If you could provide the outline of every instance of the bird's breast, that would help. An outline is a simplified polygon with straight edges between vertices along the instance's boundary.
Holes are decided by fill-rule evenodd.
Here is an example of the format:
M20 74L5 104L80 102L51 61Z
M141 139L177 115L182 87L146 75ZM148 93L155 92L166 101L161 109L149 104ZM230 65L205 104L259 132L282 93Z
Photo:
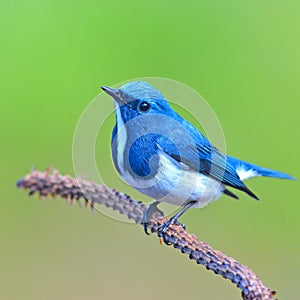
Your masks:
M124 160L124 152L116 153L122 149L118 143L116 147L115 159L115 163L118 170L123 179L130 185L142 193L161 202L164 202L180 206L191 200L196 200L197 204L193 207L202 207L206 205L210 202L219 197L224 189L224 186L219 182L207 176L190 169L182 165L164 153L161 152L157 154L158 162L156 166L148 176L140 176L128 169ZM123 141L118 140L119 143Z

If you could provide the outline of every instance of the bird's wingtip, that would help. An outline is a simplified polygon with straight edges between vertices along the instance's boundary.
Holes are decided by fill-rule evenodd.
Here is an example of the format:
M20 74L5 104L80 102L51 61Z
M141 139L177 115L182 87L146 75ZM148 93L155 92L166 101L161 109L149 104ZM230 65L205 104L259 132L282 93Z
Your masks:
M248 188L246 187L243 189L244 191L245 192L255 200L259 201L259 198Z

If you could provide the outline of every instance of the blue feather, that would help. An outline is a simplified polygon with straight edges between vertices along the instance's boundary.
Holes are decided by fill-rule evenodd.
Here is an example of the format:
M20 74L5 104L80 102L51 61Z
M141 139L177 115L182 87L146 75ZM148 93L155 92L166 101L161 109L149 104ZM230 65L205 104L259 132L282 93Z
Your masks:
M236 169L242 169L246 171L252 171L256 172L256 176L260 176L276 178L282 179L295 180L295 178L285 173L270 169L261 167L257 165L247 162L238 159L230 156L226 156L231 165Z
M141 115L148 116L142 123L128 126L126 141L122 140L124 153L117 149L118 143L112 143L113 158L118 171L122 173L118 166L118 160L122 162L123 171L128 172L132 170L135 175L142 177L151 176L151 171L158 169L159 159L158 155L161 150L168 157L171 162L176 161L178 166L184 165L195 171L212 178L224 185L224 192L229 195L235 195L225 189L226 185L242 191L254 198L259 199L246 186L243 181L248 178L258 176L272 177L286 179L295 179L291 176L281 172L264 168L258 166L221 153L218 149L213 146L194 126L184 119L173 110L161 93L147 83L143 82L130 82L117 90L107 87L102 87L106 92L114 98L117 118L122 119L120 124L125 124L130 121ZM162 124L156 124L157 128L162 129L167 134L147 133L147 125L150 129L154 122L151 116L157 116L158 114L169 118L172 122L167 121ZM116 123L112 135L112 141L118 140L118 133L120 129ZM135 139L131 136L137 129L143 129L146 133ZM149 107L146 113L139 109L141 103L146 103ZM180 125L174 129L174 122ZM128 154L128 162L123 159ZM120 152L122 156L120 159Z
M181 123L188 131L192 136L195 144L195 148L189 144L189 140L182 136L178 136L178 140L176 141L176 145L180 145L182 150L179 155L174 151L174 148L166 147L166 143L162 142L160 145L165 152L173 158L185 164L195 170L205 175L210 176L226 185L243 191L255 199L259 199L256 195L250 191L240 179L234 165L216 148L192 125L178 115L177 114L177 119L181 121Z

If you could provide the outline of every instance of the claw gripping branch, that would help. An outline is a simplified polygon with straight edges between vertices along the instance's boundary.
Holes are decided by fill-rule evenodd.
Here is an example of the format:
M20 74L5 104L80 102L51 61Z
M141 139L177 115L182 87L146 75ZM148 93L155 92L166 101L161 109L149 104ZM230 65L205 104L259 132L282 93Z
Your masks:
M161 233L158 229L167 219L165 216L158 219L154 220L147 225L149 230L161 237L167 245L172 245L197 263L205 266L207 270L211 270L216 274L220 275L234 283L242 292L242 298L245 300L274 300L275 292L266 287L263 283L252 270L233 259L214 249L206 243L198 240L196 236L187 232L179 225L175 224L170 226L166 233ZM115 190L99 184L81 179L75 179L69 176L64 176L54 170L51 174L48 171L42 172L34 170L16 183L19 188L29 190L29 196L37 192L41 196L60 196L66 199L70 204L75 200L84 199L85 203L93 208L95 204L102 204L122 214L140 224L147 205L132 199L128 196Z

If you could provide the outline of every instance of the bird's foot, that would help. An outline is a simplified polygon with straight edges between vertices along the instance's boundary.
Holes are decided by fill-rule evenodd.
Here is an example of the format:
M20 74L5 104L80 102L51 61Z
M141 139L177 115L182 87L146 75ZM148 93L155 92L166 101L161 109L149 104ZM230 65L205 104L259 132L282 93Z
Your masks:
M178 221L176 217L175 216L171 218L170 217L169 221L165 222L165 223L158 227L158 231L161 233L166 233L169 227L174 224L181 226L185 231L186 227L186 226Z
M148 224L149 224L151 219L159 218L164 216L163 212L158 208L157 209L157 205L160 203L158 201L154 201L156 202L151 203L148 208L144 212L141 224L142 224L144 228L144 232L148 235L150 235L150 233L148 231Z

